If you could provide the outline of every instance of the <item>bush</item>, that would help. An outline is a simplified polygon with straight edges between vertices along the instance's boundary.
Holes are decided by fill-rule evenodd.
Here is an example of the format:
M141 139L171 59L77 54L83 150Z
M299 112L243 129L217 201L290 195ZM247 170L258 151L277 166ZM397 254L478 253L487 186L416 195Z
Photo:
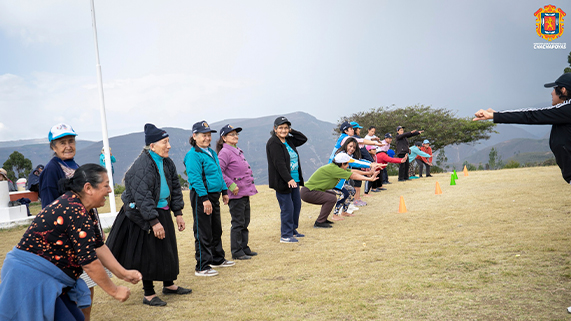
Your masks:
M123 193L125 190L125 186L117 184L115 184L114 189L114 193L115 195L119 195Z
M514 160L511 160L507 162L503 168L518 168L520 167L520 163Z

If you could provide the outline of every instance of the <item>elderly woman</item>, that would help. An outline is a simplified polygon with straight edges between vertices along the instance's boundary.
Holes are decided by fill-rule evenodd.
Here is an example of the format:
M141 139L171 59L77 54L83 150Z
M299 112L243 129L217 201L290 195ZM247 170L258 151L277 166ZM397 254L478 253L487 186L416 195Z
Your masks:
M333 190L340 180L354 179L355 180L376 181L379 171L371 171L367 173L367 176L352 172L348 167L350 162L354 161L347 153L341 152L334 157L333 162L318 168L306 183L301 189L301 197L303 201L311 204L322 205L320 213L314 224L314 228L331 228L331 222L327 219L331 211L338 201L338 197L337 192Z
M144 128L146 146L125 174L125 190L121 197L123 205L112 227L107 243L111 251L123 266L141 271L143 278L144 304L152 306L164 306L168 304L155 294L153 281L163 281L162 293L166 295L171 294L188 294L193 291L173 284L179 273L179 261L175 229L170 211L174 213L179 232L186 228L182 215L182 210L184 206L182 192L175 164L169 157L169 151L171 147L168 134L163 130L159 129L152 124L146 124Z
M190 191L190 197L194 221L193 227L195 240L195 257L197 262L194 275L207 277L219 275L213 268L234 266L235 262L226 260L221 240L222 230L220 214L220 196L222 195L223 203L227 206L229 198L216 152L209 147L211 142L211 133L216 131L211 129L205 120L194 124L192 130L193 134L189 140L191 148L184 158Z
M228 204L231 216L231 250L233 259L246 260L258 254L252 251L248 245L249 234L248 227L250 220L250 196L257 194L252 171L244 156L243 151L237 147L238 139L238 133L243 129L239 127L233 127L228 124L221 129L219 139L216 146L223 177L227 187L230 191Z
M39 182L39 196L41 200L42 207L43 209L61 195L58 189L58 182L63 178L68 178L72 176L74 172L79 166L74 160L76 149L76 144L75 139L76 133L71 126L64 123L60 123L52 127L48 135L50 147L54 152L54 157L49 161L40 175Z
M0 320L83 320L83 315L79 309L90 304L90 293L84 281L78 278L83 270L109 295L122 302L130 297L130 288L115 285L109 278L103 267L108 267L117 277L134 284L141 280L141 274L135 270L125 270L116 260L104 243L98 225L98 217L94 209L105 204L105 197L111 190L106 170L97 164L87 164L78 168L72 177L63 181L62 186L66 192L45 208L36 216L16 247L8 253L2 267L0 289Z
M298 237L306 236L297 231L301 206L300 187L304 185L304 182L298 153L296 148L302 145L307 141L307 137L300 132L291 128L291 123L286 117L280 116L274 120L274 127L271 132L271 136L267 142L266 147L269 187L275 190L281 212L281 243L298 243Z

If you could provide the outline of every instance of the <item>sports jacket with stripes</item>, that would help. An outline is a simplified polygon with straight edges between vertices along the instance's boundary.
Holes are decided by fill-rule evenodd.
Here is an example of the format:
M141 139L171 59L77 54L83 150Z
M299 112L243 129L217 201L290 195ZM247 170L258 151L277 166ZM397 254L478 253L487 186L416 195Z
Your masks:
M549 140L550 148L554 155L557 163L561 170L562 175L566 182L570 183L571 179L571 99L564 102L553 106L539 108L535 108L515 110L509 110L493 113L493 119L494 123L536 124L551 124L552 126Z

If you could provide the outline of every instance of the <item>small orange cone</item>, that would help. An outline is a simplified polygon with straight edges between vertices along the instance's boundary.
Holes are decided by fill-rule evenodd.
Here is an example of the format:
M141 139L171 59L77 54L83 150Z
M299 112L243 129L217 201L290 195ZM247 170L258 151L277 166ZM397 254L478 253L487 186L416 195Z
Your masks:
M406 213L407 211L405 203L404 198L403 196L400 196L399 211L399 213Z
M466 165L465 165L463 170L464 176L469 176L468 173L468 171Z
M443 194L442 193L442 191L440 186L438 182L436 182L435 193L437 195Z

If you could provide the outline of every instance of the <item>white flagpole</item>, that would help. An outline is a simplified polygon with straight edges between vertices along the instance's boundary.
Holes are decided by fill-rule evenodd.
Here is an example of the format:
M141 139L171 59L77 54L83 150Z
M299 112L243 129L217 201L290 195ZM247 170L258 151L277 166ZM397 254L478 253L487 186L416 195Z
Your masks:
M101 120L103 139L105 162L106 168L108 173L112 173L112 165L110 157L110 153L105 109L103 88L101 68L98 49L98 45L95 14L94 4L94 0L90 0L91 6L93 28L95 48L96 58L96 67L97 71L98 85L100 100L100 110ZM116 208L115 197L113 189L114 189L113 175L109 175L110 186L112 187L112 191L109 195L110 206L110 210L112 214L117 214Z

